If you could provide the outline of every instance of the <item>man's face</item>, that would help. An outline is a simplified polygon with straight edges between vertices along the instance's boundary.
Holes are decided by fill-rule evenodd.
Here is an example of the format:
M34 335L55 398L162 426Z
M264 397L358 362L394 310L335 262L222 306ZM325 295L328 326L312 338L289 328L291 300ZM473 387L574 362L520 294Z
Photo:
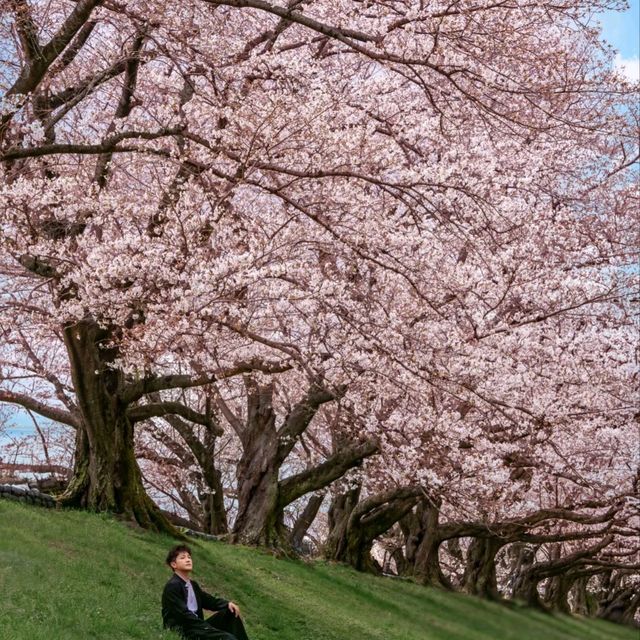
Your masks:
M190 553L183 551L178 554L173 562L171 562L171 566L174 571L179 571L188 572L192 571L192 559Z

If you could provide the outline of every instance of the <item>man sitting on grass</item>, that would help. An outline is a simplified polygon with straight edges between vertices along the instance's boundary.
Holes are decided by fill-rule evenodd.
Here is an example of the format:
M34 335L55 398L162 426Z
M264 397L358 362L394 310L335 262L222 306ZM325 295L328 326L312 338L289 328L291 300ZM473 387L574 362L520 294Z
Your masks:
M164 627L173 629L180 632L186 640L248 640L240 615L240 611L237 605L224 599L212 596L201 589L197 582L190 579L193 567L190 547L179 545L170 550L166 559L167 565L173 570L174 574L165 586L162 596L162 612ZM204 621L203 608L216 613Z

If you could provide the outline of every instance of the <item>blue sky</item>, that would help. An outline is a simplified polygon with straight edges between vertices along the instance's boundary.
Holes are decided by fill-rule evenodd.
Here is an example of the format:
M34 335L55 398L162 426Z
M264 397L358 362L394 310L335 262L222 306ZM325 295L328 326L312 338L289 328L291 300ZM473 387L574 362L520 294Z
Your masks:
M609 42L619 51L623 58L629 59L640 56L640 0L631 0L630 7L626 12L608 12L602 16L602 21L605 39Z
M620 53L616 61L618 66L624 71L627 76L637 80L640 74L640 0L630 0L630 6L625 12L608 12L602 15L600 21L603 27L603 37Z

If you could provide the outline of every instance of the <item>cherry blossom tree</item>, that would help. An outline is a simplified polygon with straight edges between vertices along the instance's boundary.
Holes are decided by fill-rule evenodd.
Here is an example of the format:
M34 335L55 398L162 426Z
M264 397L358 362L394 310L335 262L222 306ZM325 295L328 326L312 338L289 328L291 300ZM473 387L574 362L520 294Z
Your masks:
M277 5L257 0L208 0L176 4L159 0L14 2L3 7L0 36L6 64L0 122L1 316L11 377L27 366L42 369L40 386L26 393L4 377L0 401L16 403L77 429L74 476L60 502L124 513L146 527L173 530L144 492L134 448L134 424L171 416L216 432L213 414L176 399L183 389L221 387L213 401L242 442L236 529L252 541L269 542L283 507L303 490L277 475L319 408L351 394L363 441L375 441L388 476L365 489L364 502L383 491L425 490L456 505L475 477L485 485L470 508L480 512L487 496L514 506L510 519L529 513L522 489L531 467L554 478L568 469L574 483L572 433L581 447L592 437L628 442L635 331L628 302L636 273L628 268L637 242L630 175L637 157L637 127L632 110L633 88L611 73L611 60L587 18L608 3L538 2L521 6L476 2L355 5L334 0ZM277 431L271 397L277 377L300 401ZM225 400L224 384L244 375L246 416L242 421ZM59 355L59 375L44 374L49 339ZM501 492L510 465L522 471L521 481ZM397 521L415 506L408 494ZM252 464L256 456L268 466L268 473Z

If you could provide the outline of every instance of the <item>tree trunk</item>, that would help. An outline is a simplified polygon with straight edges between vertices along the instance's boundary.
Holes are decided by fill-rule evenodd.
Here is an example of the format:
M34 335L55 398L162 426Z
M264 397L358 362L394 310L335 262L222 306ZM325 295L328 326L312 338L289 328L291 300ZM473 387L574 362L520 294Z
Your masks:
M640 592L631 587L617 589L608 600L601 603L596 617L620 624L633 625L636 612L640 606Z
M536 549L521 542L516 542L511 544L507 552L510 559L511 566L506 584L505 591L510 598L514 598L516 589L520 584L524 574L533 564L535 557Z
M204 444L205 454L201 463L203 477L209 490L202 496L201 501L203 507L205 523L205 532L214 535L223 535L229 532L226 510L224 502L224 492L222 481L221 472L215 468L215 452L216 436L207 429L204 436Z
M540 579L534 571L526 570L521 572L513 588L513 598L524 601L529 607L545 609L538 593L538 586Z
M387 531L414 507L419 498L420 489L416 487L403 487L372 495L357 503L355 501L359 495L359 490L340 495L334 502L330 511L330 522L331 528L328 543L325 547L325 558L347 563L359 571L380 572L381 568L371 554L373 543L377 537Z
M112 512L134 521L144 528L164 532L178 536L177 530L170 524L146 493L134 452L133 426L126 414L126 406L121 401L119 395L124 383L122 372L111 366L116 355L105 345L110 334L89 319L65 328L64 335L78 407L82 416L82 425L77 431L74 470L73 476L66 490L59 500L62 505Z
M378 444L371 440L351 444L343 447L323 462L294 475L279 480L280 469L313 418L321 405L338 397L336 393L327 391L318 383L311 384L304 397L291 410L280 429L275 429L276 417L272 406L273 384L259 385L248 375L244 380L247 391L247 417L246 426L239 430L243 446L243 454L238 467L238 485L239 509L234 528L233 540L256 545L264 545L282 549L286 552L292 552L290 535L284 524L284 510L291 503L309 493L321 490L342 476L351 468L360 464L363 459L378 452Z
M210 492L205 492L201 497L201 503L203 508L205 525L205 533L216 535L224 535L229 532L226 513L226 509L224 503L224 495L220 471L216 469L213 473L213 479L206 478L211 490Z
M568 601L568 594L576 578L575 574L569 572L565 572L550 577L546 584L544 592L544 603L551 609L566 614L570 614L570 607ZM549 545L549 561L558 561L562 556L562 545L558 543Z
M425 503L421 513L422 539L415 553L415 564L414 573L421 584L452 590L452 584L442 571L439 561L439 548L443 541L438 532L439 520L439 507Z
M494 537L487 538L473 538L467 553L467 557L463 580L463 590L469 594L476 595L491 600L501 600L497 585L495 558L497 553L505 545L504 541Z
M290 535L290 542L293 549L299 553L303 553L303 544L304 538L309 528L315 519L318 512L324 500L324 494L319 495L312 495L309 500L303 512L295 522Z
M243 437L243 452L237 468L238 486L238 511L233 530L233 541L253 545L262 545L280 547L286 537L278 509L278 476L281 463L278 456L278 439L275 425L276 417L272 406L273 384L259 385L246 377L248 414L246 428Z
M253 545L280 546L285 533L283 524L279 517L278 507L278 470L273 453L273 444L266 434L259 434L250 447L245 448L237 469L239 507L233 530L233 541Z
M395 562L396 575L401 576L405 576L409 575L412 571L412 566L407 560L402 548L398 547L393 550L391 554L391 559Z
M347 528L350 516L359 500L361 488L358 486L347 491L336 494L332 499L328 513L329 531L324 547L324 557L330 560L336 560L343 557L346 551L346 546Z
M550 579L547 586L547 591L545 599L545 603L553 610L565 614L571 614L571 609L568 600L569 593L575 581L575 577L572 577L571 574L561 574Z
M416 555L419 547L424 537L425 531L423 525L423 517L424 507L421 501L417 506L415 511L412 511L399 521L399 526L404 538L404 554L401 548L395 555L398 575L409 576L414 575L415 569Z
M574 613L585 616L594 616L597 609L597 604L593 594L589 593L588 588L588 584L592 577L593 576L586 576L576 580L572 588L573 610Z
M205 415L207 419L202 440L194 430L193 425L176 415L162 416L180 436L186 447L160 432L155 436L182 462L182 466L199 465L200 471L196 475L198 486L196 505L192 499L181 498L191 517L199 521L198 530L211 535L224 535L228 533L228 526L221 475L215 464L215 451L217 436L222 430L207 406ZM158 403L163 402L159 394L149 394L148 396ZM192 503L194 508L189 508Z
M343 562L350 565L358 571L366 571L375 573L379 573L381 569L371 554L373 540L368 537L366 531L359 527L353 527L350 521L352 513L348 516L344 537L338 547L340 554L331 558L336 561Z

